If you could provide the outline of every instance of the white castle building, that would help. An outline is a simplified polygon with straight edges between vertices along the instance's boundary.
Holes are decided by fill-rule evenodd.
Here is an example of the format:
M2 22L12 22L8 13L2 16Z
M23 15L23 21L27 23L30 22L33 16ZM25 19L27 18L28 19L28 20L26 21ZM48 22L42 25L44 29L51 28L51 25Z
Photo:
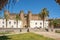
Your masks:
M24 14L23 10L22 12L21 10L19 14L13 14L12 12L12 15L9 11L5 11L4 13L5 15L8 20L6 21L5 17L4 19L0 19L0 28L26 28L24 27L36 28L36 27L39 28L43 28L43 19L42 21L41 17L39 17L39 14L33 14L30 12L27 13L29 14ZM44 23L44 28L48 28L49 24L49 23L46 17ZM19 15L17 16L21 19L20 20L19 19L17 23L16 19L16 15ZM8 16L6 16L6 15L7 15Z
M18 24L16 20L11 20L10 18L7 22L6 19L0 19L0 28L25 28L21 25L23 25L23 22L20 20L18 20ZM43 21L41 20L31 20L30 23L30 28L37 28L35 27L39 28L43 28ZM48 28L49 24L48 26L48 21L44 21L44 27L47 28ZM7 23L7 24L6 25L6 23Z

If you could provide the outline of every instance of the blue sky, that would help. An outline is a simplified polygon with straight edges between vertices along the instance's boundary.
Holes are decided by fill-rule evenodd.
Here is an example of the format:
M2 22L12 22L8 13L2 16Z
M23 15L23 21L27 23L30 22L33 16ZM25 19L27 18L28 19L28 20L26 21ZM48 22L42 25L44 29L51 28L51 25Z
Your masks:
M40 11L44 8L47 8L49 12L49 18L60 18L60 6L54 1L56 0L20 0L17 2L16 3L14 6L11 2L9 10L11 14L12 12L15 13L19 13L21 11L19 10L24 10L25 14L26 12L27 14L28 10L32 11L33 14L38 14L40 12L42 12ZM0 13L1 16L3 16L4 12L3 14L3 9ZM6 4L5 10L8 10L8 8Z

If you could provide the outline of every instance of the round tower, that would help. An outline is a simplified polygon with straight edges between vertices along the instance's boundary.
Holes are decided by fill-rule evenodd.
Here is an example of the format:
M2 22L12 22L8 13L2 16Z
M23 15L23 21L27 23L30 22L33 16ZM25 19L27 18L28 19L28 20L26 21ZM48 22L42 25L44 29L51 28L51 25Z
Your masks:
M22 28L24 25L24 12L25 11L21 10L19 16L20 14L20 18L22 22Z
M30 27L30 22L32 19L32 12L30 11L28 11L28 27Z

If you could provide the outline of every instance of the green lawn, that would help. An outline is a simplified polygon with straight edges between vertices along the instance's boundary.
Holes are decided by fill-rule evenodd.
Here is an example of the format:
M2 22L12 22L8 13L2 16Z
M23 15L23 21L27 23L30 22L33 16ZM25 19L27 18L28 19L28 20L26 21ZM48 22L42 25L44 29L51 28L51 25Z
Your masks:
M23 34L19 34L7 36L0 36L0 40L54 40L54 39L46 37L44 37L44 36L32 33L25 33Z

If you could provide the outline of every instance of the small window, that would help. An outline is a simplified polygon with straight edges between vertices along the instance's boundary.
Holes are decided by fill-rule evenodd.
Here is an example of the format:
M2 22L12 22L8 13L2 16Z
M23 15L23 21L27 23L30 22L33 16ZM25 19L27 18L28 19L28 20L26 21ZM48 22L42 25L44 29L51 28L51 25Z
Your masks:
M39 24L42 25L42 23Z
M36 23L35 23L36 25L38 24Z
M27 15L24 15L24 18L27 18Z
M16 24L16 22L13 23Z
M27 15L24 15L24 18L27 19Z
M8 23L11 24L11 22Z
M3 22L2 22L3 24L5 23Z

